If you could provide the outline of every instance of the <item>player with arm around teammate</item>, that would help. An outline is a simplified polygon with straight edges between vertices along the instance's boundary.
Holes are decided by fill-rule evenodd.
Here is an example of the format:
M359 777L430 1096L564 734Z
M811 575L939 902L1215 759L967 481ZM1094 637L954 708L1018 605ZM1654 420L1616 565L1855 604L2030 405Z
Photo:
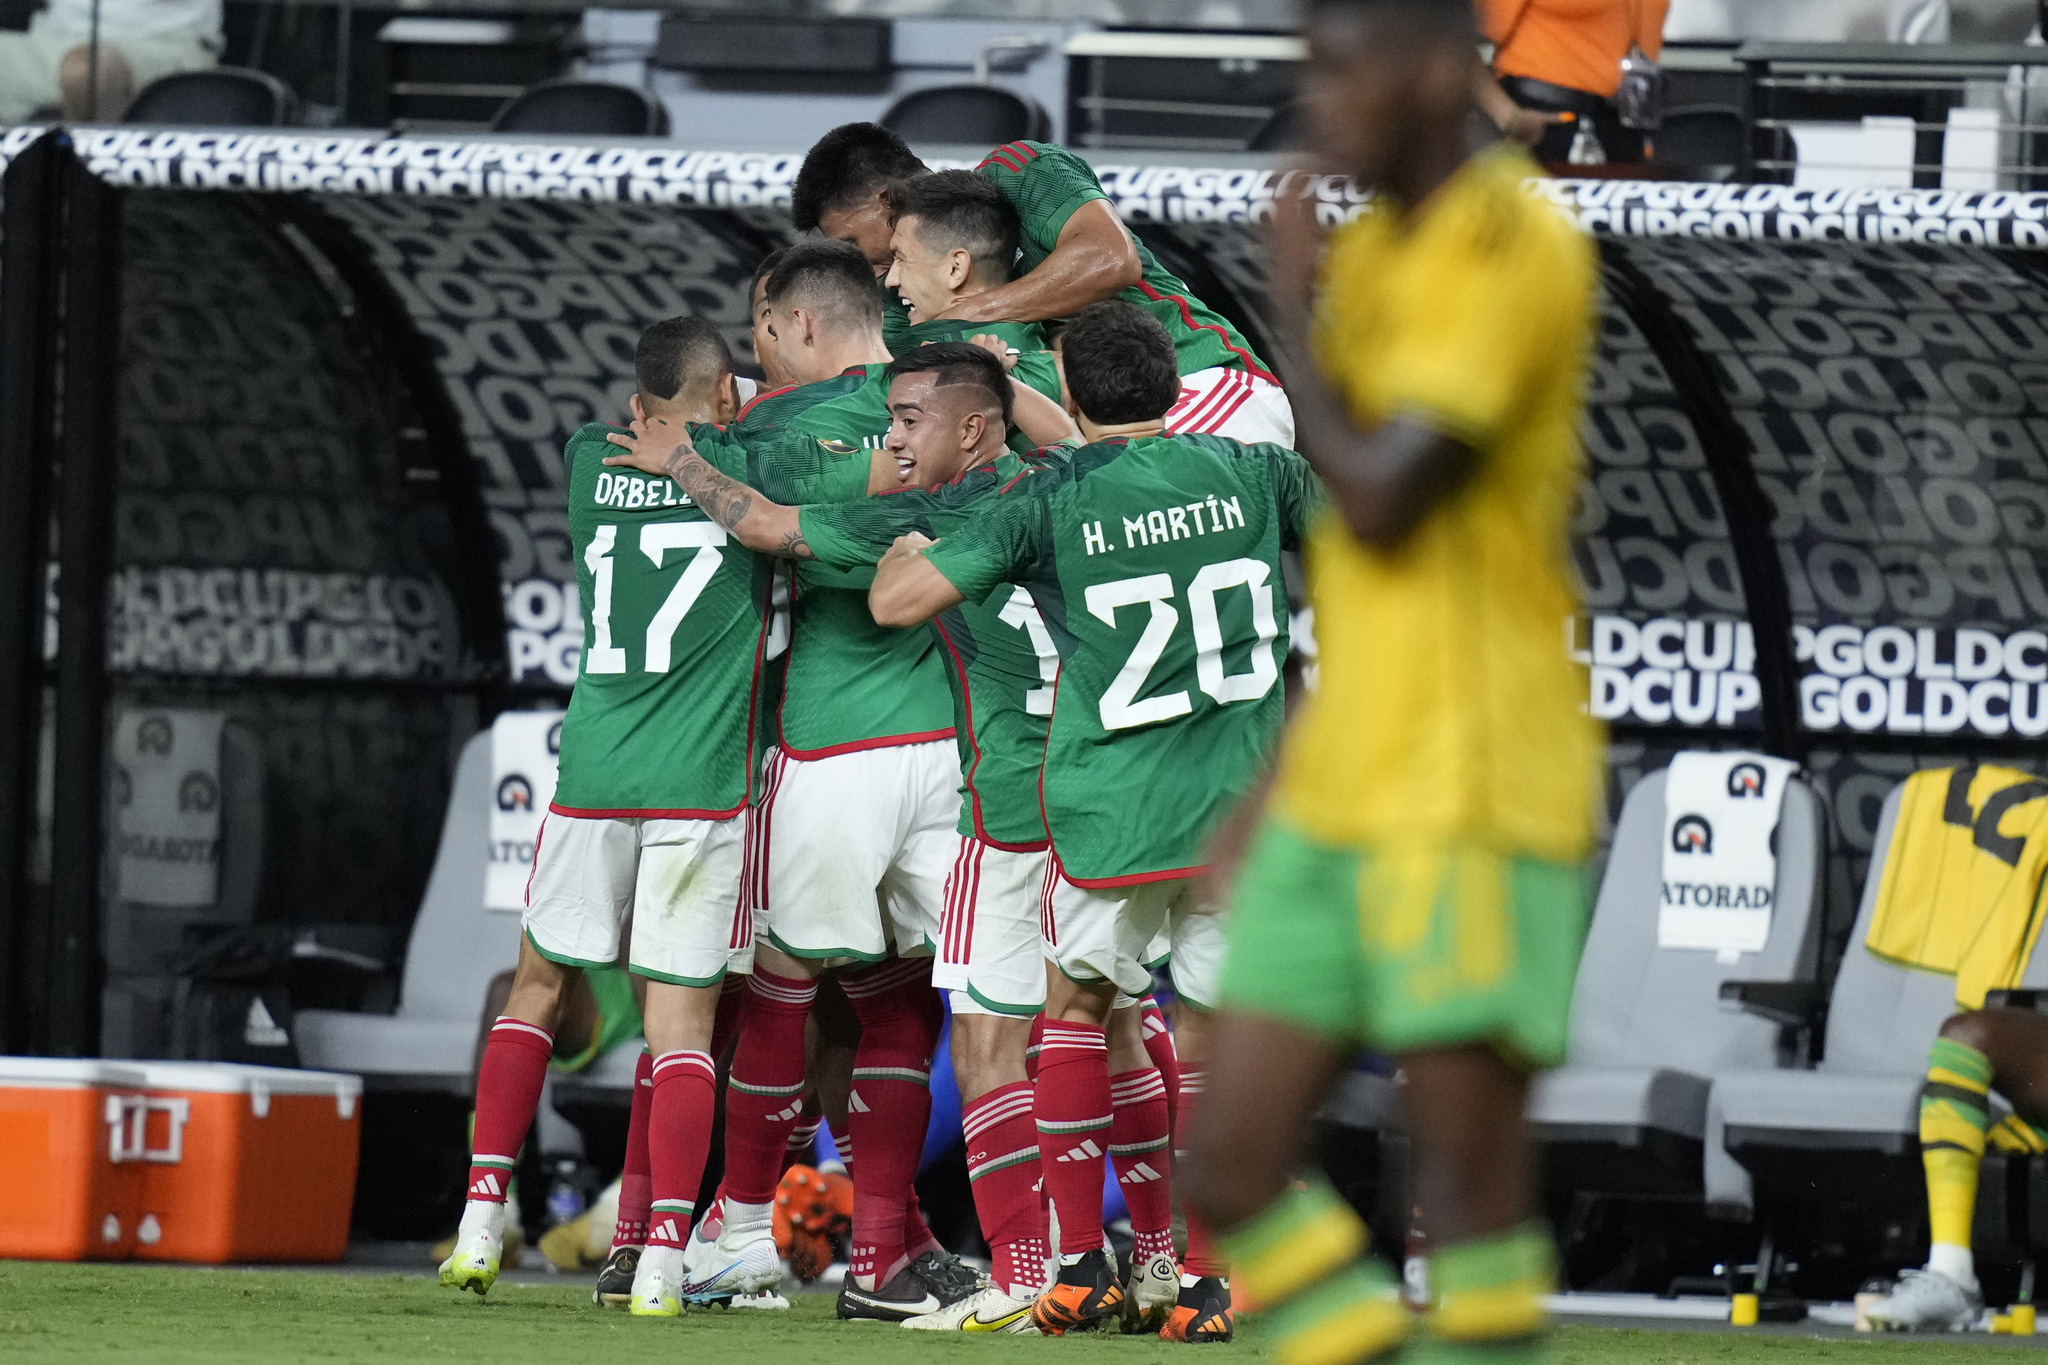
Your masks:
M969 327L1002 321L1032 322L1068 318L1092 303L1117 297L1153 313L1173 340L1181 383L1166 428L1292 445L1292 414L1277 377L1229 322L1205 304L1126 229L1086 160L1054 144L1021 141L994 150L975 170L1010 197L1021 217L1023 254L1016 279L955 302L944 316ZM881 276L891 267L892 188L928 171L900 137L877 124L859 123L836 127L809 150L792 189L792 211L799 228L856 244ZM892 312L891 339L908 319Z
M1475 26L1467 0L1320 0L1310 6L1305 105L1317 148L1376 197L1367 213L1332 236L1322 260L1312 337L1318 370L1293 388L1306 451L1329 487L1330 503L1306 555L1319 644L1319 688L1294 718L1260 830L1236 880L1209 1084L1186 1167L1189 1203L1218 1230L1241 1287L1262 1305L1280 1361L1514 1362L1539 1359L1555 1251L1535 1219L1524 1111L1530 1074L1560 1060L1587 911L1583 868L1600 791L1601 732L1584 711L1586 676L1558 646L1558 626L1578 611L1567 568L1583 366L1595 320L1595 251L1573 226L1523 189L1535 166L1511 143L1474 151L1466 139ZM1308 1118L1360 1046L1394 1054L1405 1073L1416 1203L1429 1241L1432 1306L1417 1328L1389 1268L1365 1257L1366 1228L1325 1182L1295 1180ZM1305 205L1281 205L1282 301L1300 312L1319 253Z
M715 1081L708 1049L723 979L750 966L753 927L742 885L758 680L767 631L767 562L746 551L667 482L604 467L607 427L592 423L567 443L569 517L588 636L563 732L557 790L538 838L514 983L481 1062L468 1197L455 1249L440 1270L442 1284L486 1293L497 1276L503 1232L505 1183L535 1111L564 994L579 971L619 960L623 925L632 916L629 969L648 980L644 1020L653 1066L649 1140L652 1159L651 1225L630 1294L633 1314L674 1316L687 1295L749 1293L780 1278L774 1254L726 1267L717 1285L687 1285L681 1258L712 1130ZM637 354L636 416L674 412L682 374L714 349L730 373L723 342L709 325L687 318L650 329Z
M1221 929L1198 902L1202 840L1256 779L1280 730L1285 624L1278 555L1297 544L1320 493L1303 460L1286 448L1164 432L1162 420L1178 392L1171 341L1154 317L1120 301L1091 306L1071 322L1062 338L1067 384L1089 443L1073 454L1055 490L1041 497L1001 499L937 541L907 535L879 565L868 601L877 622L902 626L925 620L1014 582L1031 591L1064 658L1042 772L1042 801L1056 864L1046 913L1047 1019L1035 1099L1043 1176L1061 1225L1060 1272L1034 1306L1034 1323L1050 1334L1091 1326L1119 1312L1124 1294L1101 1251L1099 1164L1113 1118L1105 1027L1119 992L1138 996L1150 983L1138 960L1163 925L1173 948L1172 976L1183 1002L1182 1045L1197 1060L1220 961ZM1224 1340L1230 1331L1228 1287L1191 1225L1189 1257L1164 1334Z

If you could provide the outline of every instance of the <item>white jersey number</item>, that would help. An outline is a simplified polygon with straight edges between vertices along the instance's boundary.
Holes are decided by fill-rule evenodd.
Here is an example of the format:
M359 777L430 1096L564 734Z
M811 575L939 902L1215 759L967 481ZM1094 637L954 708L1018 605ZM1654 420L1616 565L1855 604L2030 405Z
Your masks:
M728 538L723 528L708 522L643 524L639 539L639 549L658 570L668 551L696 547L696 552L650 621L645 633L645 671L656 674L671 670L673 638L681 622L719 568ZM617 525L606 524L598 526L583 558L594 579L594 599L591 625L595 642L584 654L584 669L590 674L627 672L625 649L612 645L611 610Z
M1025 695L1025 713L1035 716L1050 716L1053 711L1055 688L1060 662L1054 642L1031 595L1022 586L1013 586L1011 596L999 614L998 620L1013 628L1025 631L1036 656L1041 686L1028 690Z
M1196 674L1199 690L1220 704L1260 699L1269 693L1280 675L1272 645L1278 634L1269 564L1246 557L1207 565L1197 572L1187 592L1191 628L1197 653ZM1160 573L1089 586L1084 596L1089 613L1114 628L1117 608L1149 602L1150 616L1128 659L1100 698L1099 711L1103 728L1113 730L1151 724L1189 714L1194 707L1186 690L1138 699L1153 669L1160 661L1179 621L1179 611L1169 602L1175 593L1170 575ZM1247 672L1226 674L1222 657L1224 645L1216 604L1217 593L1241 586L1249 592L1256 639Z

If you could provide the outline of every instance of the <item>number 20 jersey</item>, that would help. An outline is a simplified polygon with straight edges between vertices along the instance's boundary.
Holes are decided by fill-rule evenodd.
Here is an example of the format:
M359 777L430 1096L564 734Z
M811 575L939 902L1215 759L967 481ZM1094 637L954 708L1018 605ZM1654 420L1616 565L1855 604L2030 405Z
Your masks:
M970 601L984 601L999 582L1019 583L1032 592L1062 657L1040 787L1048 830L1067 879L1086 887L1131 884L1197 873L1204 839L1255 779L1281 732L1284 696L1279 673L1289 640L1279 552L1298 547L1322 494L1313 474L1293 450L1186 434L1101 442L1073 453L1062 482L1041 496L999 498L926 552L928 560Z
M551 809L572 816L724 819L747 805L769 612L769 562L734 542L669 479L602 464L617 448L604 439L614 428L590 423L568 442L569 526L586 631L579 676L563 726L558 781ZM707 442L704 454L724 472L741 475L738 449Z

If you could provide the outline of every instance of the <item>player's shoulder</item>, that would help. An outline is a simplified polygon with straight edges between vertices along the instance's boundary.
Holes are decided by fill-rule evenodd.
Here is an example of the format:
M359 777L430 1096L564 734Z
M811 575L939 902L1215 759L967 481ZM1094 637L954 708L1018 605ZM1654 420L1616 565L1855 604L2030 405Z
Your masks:
M596 449L602 454L622 453L608 442L607 437L615 433L624 434L628 428L602 422L589 422L578 428L568 439L564 448L565 460L573 465L580 457Z
M992 150L975 168L982 173L1005 172L1021 175L1042 158L1047 166L1059 165L1066 159L1074 159L1068 150L1057 145L1026 139L1005 144Z
M1521 147L1500 144L1477 154L1459 175L1449 206L1448 220L1465 247L1479 254L1497 258L1533 272L1560 270L1573 273L1590 270L1595 250L1586 235L1552 203L1530 190L1528 181L1544 173Z

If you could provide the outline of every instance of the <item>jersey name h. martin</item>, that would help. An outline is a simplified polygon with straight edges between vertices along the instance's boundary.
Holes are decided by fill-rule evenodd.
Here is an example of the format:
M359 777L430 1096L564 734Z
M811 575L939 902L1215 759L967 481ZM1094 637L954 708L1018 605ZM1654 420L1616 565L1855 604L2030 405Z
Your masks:
M1245 519L1238 497L1220 498L1211 492L1205 500L1150 510L1137 517L1121 517L1125 548L1134 548L1199 536L1245 525ZM1083 547L1086 554L1108 553L1116 548L1107 538L1103 521L1082 524Z

